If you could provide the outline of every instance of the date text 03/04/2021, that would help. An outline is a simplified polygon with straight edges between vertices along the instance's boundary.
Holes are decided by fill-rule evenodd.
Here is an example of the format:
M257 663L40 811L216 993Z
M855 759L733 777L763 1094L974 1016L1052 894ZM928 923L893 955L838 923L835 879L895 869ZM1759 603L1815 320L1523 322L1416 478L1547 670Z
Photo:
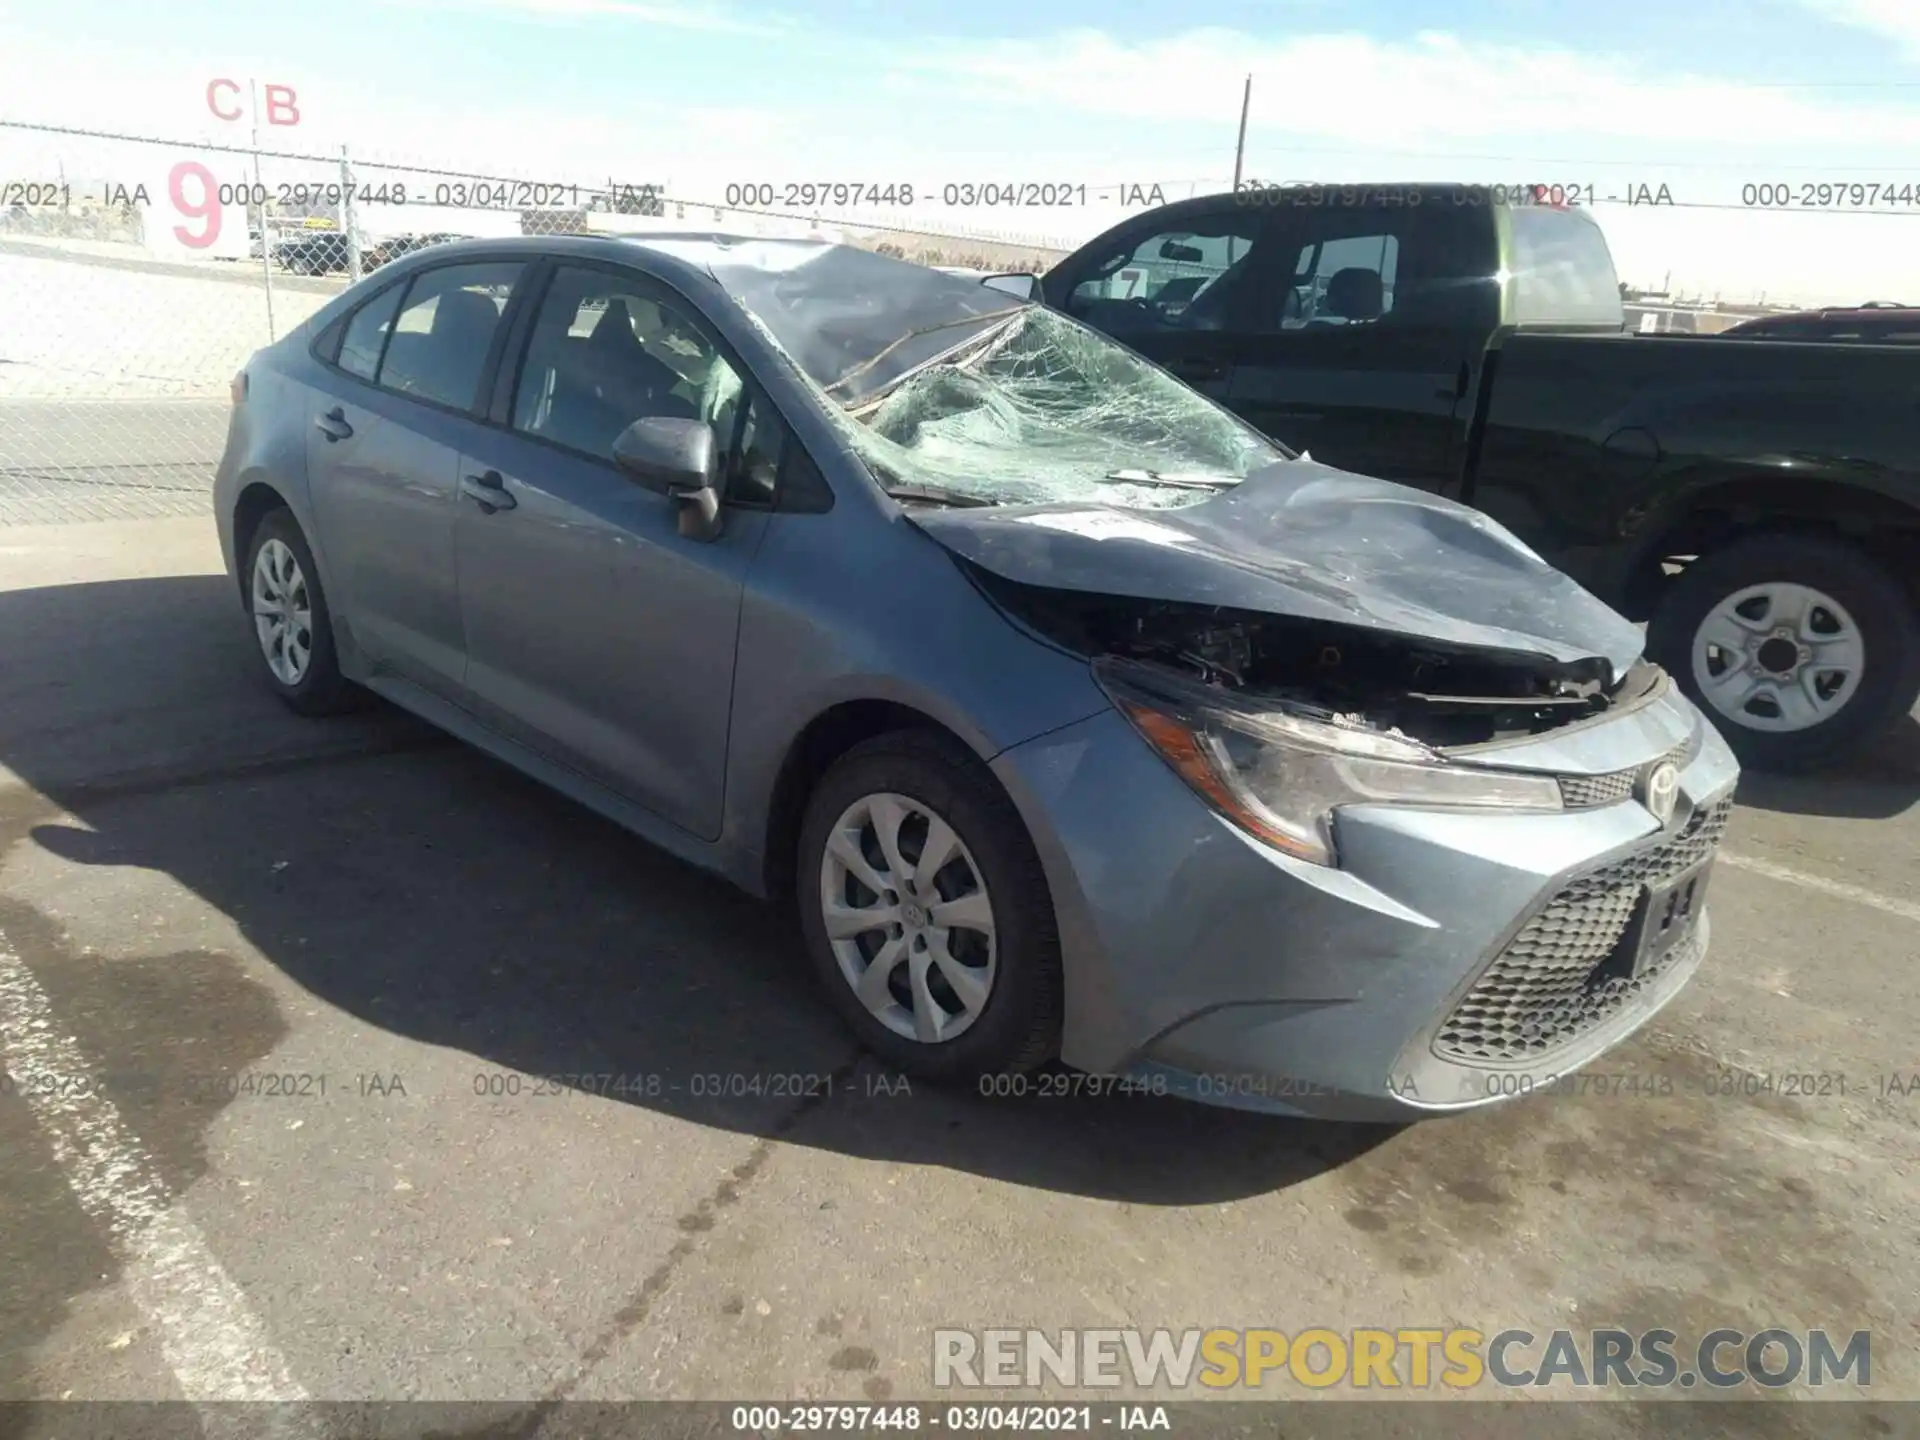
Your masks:
M1112 1403L1099 1405L1012 1402L1001 1404L922 1405L918 1404L743 1404L730 1407L729 1424L733 1431L767 1436L794 1433L853 1433L933 1430L960 1434L1093 1433L1097 1431L1171 1431L1174 1427L1165 1404Z
M912 1091L907 1076L880 1072L694 1072L689 1074L600 1072L566 1072L527 1074L515 1071L474 1072L470 1085L474 1095L498 1099L538 1099L592 1096L640 1101L675 1096L697 1099L755 1098L828 1099L837 1095L864 1098L911 1097Z
M166 197L177 211L191 214L211 205L273 206L289 209L318 205L429 205L469 209L575 209L605 201L614 210L645 210L663 203L662 186L609 181L600 186L520 180L461 180L424 183L387 180L350 183L293 181L265 182L254 179L221 180L210 168L197 162L182 162L169 171ZM50 205L70 197L70 188L60 183L0 181L0 205ZM108 207L145 208L156 202L145 182L108 181L101 190Z
M1666 183L1573 181L1548 183L1353 184L1244 179L1234 193L1235 203L1247 208L1389 207L1430 205L1568 208L1606 204L1671 206L1679 204Z
M881 207L905 208L923 204L957 208L1070 208L1111 201L1123 208L1148 208L1168 203L1163 186L1153 182L1088 182L1062 179L1042 181L998 180L949 181L936 186L895 180L782 182L754 180L728 182L720 200L725 208L756 209L789 209Z

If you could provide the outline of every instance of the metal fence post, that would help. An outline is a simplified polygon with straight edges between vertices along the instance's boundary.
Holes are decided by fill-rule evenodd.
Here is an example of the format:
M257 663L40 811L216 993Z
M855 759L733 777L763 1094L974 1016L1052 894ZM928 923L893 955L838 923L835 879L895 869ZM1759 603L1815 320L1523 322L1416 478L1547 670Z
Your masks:
M262 272L269 345L277 339L273 298L272 267L273 262L271 232L268 220L266 192L263 181L259 145L257 111L257 82L249 79L250 95L249 116L252 132L255 192L259 198L258 209L262 254Z
M349 287L362 279L361 250L356 208L353 199L354 191L352 173L347 146L342 145L340 168L342 195L341 211L342 219L341 227L347 249L345 260Z

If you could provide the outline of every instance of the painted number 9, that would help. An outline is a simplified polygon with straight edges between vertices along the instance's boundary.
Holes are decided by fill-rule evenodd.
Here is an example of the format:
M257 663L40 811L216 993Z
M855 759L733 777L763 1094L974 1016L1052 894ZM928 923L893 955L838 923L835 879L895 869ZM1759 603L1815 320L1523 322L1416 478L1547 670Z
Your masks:
M197 234L184 225L176 225L172 231L180 243L191 248L208 248L219 240L222 221L222 208L218 202L218 187L213 175L204 165L193 161L182 161L172 167L168 180L169 195L174 209L182 217L203 221L201 229ZM189 199L187 183L190 179L196 185L199 199Z

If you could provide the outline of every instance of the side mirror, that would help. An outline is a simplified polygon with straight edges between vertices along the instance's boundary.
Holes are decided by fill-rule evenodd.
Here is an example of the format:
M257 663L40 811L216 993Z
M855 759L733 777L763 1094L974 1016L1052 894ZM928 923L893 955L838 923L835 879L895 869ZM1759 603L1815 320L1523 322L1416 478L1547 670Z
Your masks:
M712 427L703 421L672 417L644 417L631 423L615 440L612 454L617 465L638 483L675 500L681 536L709 542L720 536L723 524L717 480L717 451Z
M1010 272L986 276L981 281L982 285L1009 294L1026 301L1039 301L1041 297L1039 277L1030 273Z

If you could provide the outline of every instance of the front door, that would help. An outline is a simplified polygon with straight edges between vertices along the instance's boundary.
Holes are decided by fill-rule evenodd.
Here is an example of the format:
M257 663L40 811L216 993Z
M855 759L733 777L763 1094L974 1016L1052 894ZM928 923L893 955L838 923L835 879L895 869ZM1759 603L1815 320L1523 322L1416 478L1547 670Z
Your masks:
M648 415L698 418L714 425L728 472L771 470L779 434L738 367L686 301L624 268L563 265L555 269L533 319L504 424L479 429L458 462L464 486L456 526L471 702L488 723L704 839L720 834L737 631L745 578L769 516L731 491L721 536L707 542L680 536L675 502L632 481L612 461L613 441L630 422Z
M1268 306L1268 215L1244 206L1227 206L1218 211L1173 220L1149 218L1072 257L1045 278L1047 302L1127 345L1216 400L1227 402L1249 315Z

